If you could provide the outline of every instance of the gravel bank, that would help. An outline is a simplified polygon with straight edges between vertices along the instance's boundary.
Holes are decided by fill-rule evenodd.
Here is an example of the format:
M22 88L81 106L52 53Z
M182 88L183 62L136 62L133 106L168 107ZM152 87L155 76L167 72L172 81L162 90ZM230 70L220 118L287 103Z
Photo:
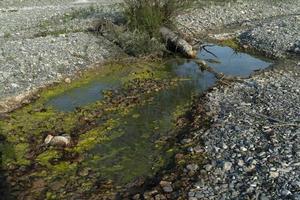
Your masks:
M300 55L300 32L299 34L300 26L300 11L299 14L290 16L272 19L266 21L261 23L256 27L245 32L241 34L240 39L243 44L251 45L253 47L268 54L273 55L277 57L282 57L290 53L297 55Z
M114 55L120 50L113 47L115 46L103 38L96 37L90 34L78 32L78 33L63 34L56 37L47 36L38 38L13 41L6 42L1 50L1 54L0 61L2 61L0 68L0 83L5 87L1 87L0 93L6 96L13 94L18 94L22 92L31 90L38 85L60 79L64 76L72 75L76 72L85 68L89 64L106 59ZM98 43L100 39L101 44Z
M77 72L87 68L90 64L103 61L117 56L124 53L105 38L88 33L87 29L92 26L95 20L101 17L117 17L118 13L115 5L120 1L75 1L41 1L27 0L20 3L17 1L1 1L0 18L0 23L6 26L0 26L0 112L6 111L32 91L51 83L61 80L65 77L72 76Z
M278 1L261 1L255 0L253 1L238 1L229 3L225 3L222 5L214 5L200 9L193 10L192 12L181 15L177 18L178 22L181 26L181 31L187 35L202 33L211 34L215 38L214 33L219 32L233 32L233 37L238 36L242 44L249 45L260 51L272 56L283 57L291 53L300 55L300 36L299 32L300 28L300 0Z
M253 26L256 26L258 22L271 18L290 15L296 14L300 14L300 0L277 1L269 0L264 1L256 0L251 1L247 0L236 0L238 1L226 3L208 6L198 9L192 10L191 12L185 13L177 17L179 25L182 24L181 31L185 32L186 34L190 34L190 31L197 33L208 32L214 32L219 29L223 30L227 28L229 29L237 28L241 29Z
M201 138L205 143L205 150L211 162L205 166L198 180L190 191L189 195L191 200L198 199L300 199L300 193L300 92L300 72L299 66L292 71L285 72L281 71L269 72L248 80L243 83L236 83L232 87L224 89L216 90L209 95L209 107L215 113L213 127L205 133L201 133Z

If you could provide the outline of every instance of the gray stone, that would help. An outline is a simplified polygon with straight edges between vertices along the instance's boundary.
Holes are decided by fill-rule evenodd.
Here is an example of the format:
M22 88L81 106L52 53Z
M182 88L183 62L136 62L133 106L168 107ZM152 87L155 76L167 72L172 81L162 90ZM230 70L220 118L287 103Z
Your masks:
M173 192L173 189L171 185L169 186L167 186L163 187L164 192L168 193Z
M196 164L188 164L186 168L188 168L186 169L192 172L194 172L198 170L199 168L200 167Z
M225 162L223 167L224 171L230 171L232 166L232 163L230 162Z

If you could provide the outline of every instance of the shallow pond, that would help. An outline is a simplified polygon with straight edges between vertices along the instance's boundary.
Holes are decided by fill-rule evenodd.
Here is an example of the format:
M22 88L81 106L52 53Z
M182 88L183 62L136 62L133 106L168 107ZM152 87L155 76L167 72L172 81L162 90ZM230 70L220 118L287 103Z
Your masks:
M58 154L62 152L49 148L35 159L42 165L46 167L53 177L48 179L50 183L60 177L72 180L77 184L78 180L92 181L88 178L78 177L78 172L86 169L94 171L92 178L96 180L100 179L111 180L115 185L123 186L139 177L153 176L157 171L167 165L176 151L170 146L163 144L161 139L167 137L174 138L175 119L190 105L193 96L204 92L218 81L212 73L200 70L199 66L192 60L171 60L160 70L167 74L164 78L170 80L176 80L176 84L168 88L147 94L143 94L145 101L132 107L127 111L116 112L98 120L96 126L87 132L80 135L77 144L67 151L80 153L80 162L71 164L67 160L60 163L51 162L59 159ZM101 76L76 87L67 90L50 98L43 106L52 108L57 111L53 114L61 117L61 126L66 128L65 124L74 123L71 118L64 117L76 111L76 107L87 107L94 104L101 103L104 98L103 93L108 90L118 91L122 86L122 79L130 74L126 72L112 78ZM272 64L244 53L239 53L228 47L212 45L198 52L198 58L204 60L217 71L228 75L246 77L255 70L264 69ZM35 125L44 132L53 129L57 124L43 125L43 120ZM38 113L38 119L48 118L48 114ZM24 144L22 148L26 149L30 145ZM100 138L105 135L104 139Z
M270 63L254 57L250 55L245 53L237 52L233 49L229 47L224 46L224 47L213 45L211 46L207 46L206 48L209 52L203 50L197 53L199 58L206 61L208 65L215 69L217 72L221 72L227 75L243 77L248 77L254 71L264 69L270 66ZM214 53L212 54L208 52Z
M90 161L91 165L105 177L120 182L126 182L130 181L135 177L152 174L156 170L154 166L168 157L168 153L162 151L155 146L155 140L163 136L168 134L173 127L172 120L178 106L183 106L189 103L193 95L204 92L216 82L214 75L206 71L201 71L196 63L191 60L177 60L169 63L165 70L173 77L179 77L180 81L176 87L159 92L154 95L154 100L145 105L136 107L133 112L121 119L123 123L116 128L120 134L111 141L98 144L90 151L88 157L93 157L95 154L101 157L96 161ZM250 75L255 70L263 69L271 65L270 63L251 56L247 54L237 52L230 48L221 46L212 45L205 48L209 51L202 50L198 52L198 58L205 60L208 64L217 71L228 75L246 77ZM100 79L82 87L73 89L51 99L47 104L61 111L72 111L76 107L82 106L103 98L102 91L118 87L118 81L110 85Z
M217 72L221 72L227 75L246 77L250 76L254 71L264 69L271 65L271 63L252 56L245 53L237 52L233 49L225 46L210 45L205 48L209 51L202 50L198 52L197 57L206 61L208 65L215 69ZM103 98L102 92L108 89L118 88L121 84L116 80L108 82L105 78L102 79L94 80L89 83L77 88L72 89L56 96L46 103L47 106L52 106L58 110L63 111L71 111L78 107L92 103ZM169 63L170 66L165 69L174 75L172 76L183 77L191 80L186 82L188 85L192 85L196 91L202 91L213 85L216 80L212 74L200 71L198 65L191 60L181 60L179 61L174 61Z
M102 79L100 80L94 80L89 83L78 88L75 88L67 91L59 96L52 99L48 102L45 104L48 106L54 106L57 110L62 111L72 111L76 108L81 106L90 104L95 102L96 101L103 99L103 94L102 92L106 90L116 88L116 87L121 84L116 80L112 81L109 82Z

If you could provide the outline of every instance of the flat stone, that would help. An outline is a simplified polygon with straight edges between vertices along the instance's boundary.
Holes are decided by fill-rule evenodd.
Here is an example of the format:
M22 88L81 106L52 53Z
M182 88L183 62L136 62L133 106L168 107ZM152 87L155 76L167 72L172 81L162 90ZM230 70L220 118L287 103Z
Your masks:
M173 192L173 189L171 185L169 186L167 186L163 187L164 192L168 193Z

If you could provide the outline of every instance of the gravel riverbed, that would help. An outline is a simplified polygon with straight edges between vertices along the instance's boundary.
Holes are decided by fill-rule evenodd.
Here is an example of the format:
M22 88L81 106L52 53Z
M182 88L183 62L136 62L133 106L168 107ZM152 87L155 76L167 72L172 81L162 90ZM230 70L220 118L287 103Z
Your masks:
M231 36L236 37L240 40L242 44L248 45L268 55L279 57L285 57L286 55L291 53L299 55L300 54L299 45L300 36L299 32L300 28L300 0L276 1L269 1L271 0L261 1L256 0L250 1L238 1L209 6L199 9L195 9L190 12L178 16L177 19L181 31L187 35L194 36L201 32L212 36L212 38L216 38L215 33L220 32L221 37ZM229 34L221 35L225 32L229 32Z
M294 15L271 19L264 21L254 28L247 31L241 34L240 38L242 43L249 45L267 54L275 55L277 57L283 57L290 53L296 55L300 57L300 32L299 34L300 26L300 14Z
M92 26L95 20L104 17L118 16L116 9L116 4L120 2L116 0L107 2L102 0L94 1L37 1L33 0L21 1L9 1L5 0L0 2L0 23L5 26L0 26L0 112L7 111L29 94L39 88L50 84L54 82L64 80L65 77L71 77L78 72L88 68L91 64L104 61L124 54L120 49L104 38L87 32L87 29Z
M214 118L212 128L203 133L199 132L204 143L204 147L210 161L207 165L204 166L200 176L188 194L190 200L197 199L300 199L300 123L300 74L299 65L292 71L271 71L247 80L243 83L235 83L232 87L217 89L208 95L210 109L213 113Z

